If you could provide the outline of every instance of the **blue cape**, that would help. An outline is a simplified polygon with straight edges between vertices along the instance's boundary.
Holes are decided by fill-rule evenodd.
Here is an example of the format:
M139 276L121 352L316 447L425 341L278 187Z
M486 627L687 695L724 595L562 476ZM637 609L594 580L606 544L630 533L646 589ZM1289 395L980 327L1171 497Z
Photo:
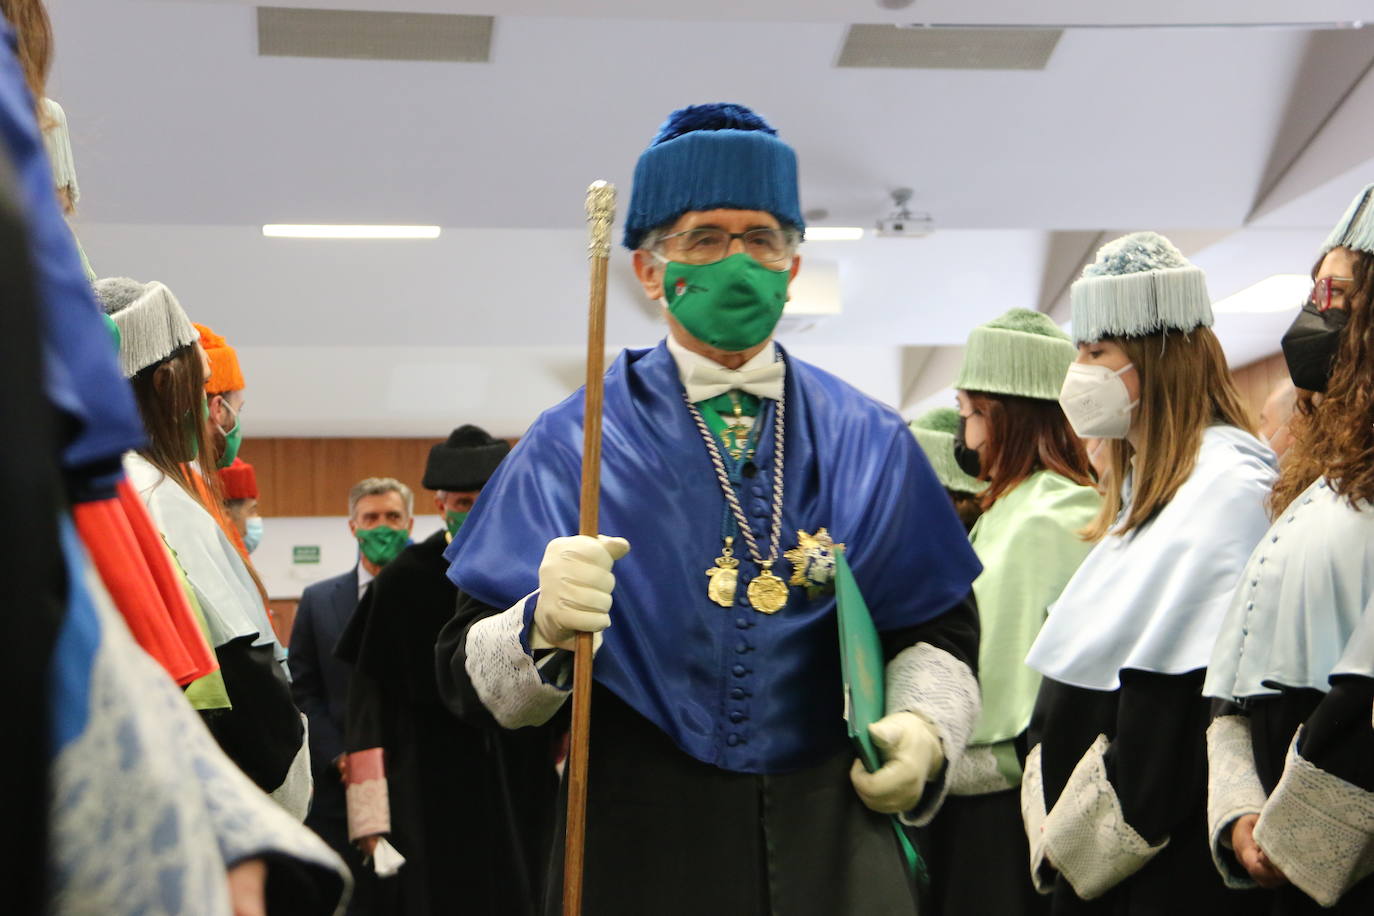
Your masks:
M741 558L738 606L724 609L707 598L708 571L721 551L725 502L700 435L685 405L676 364L663 343L651 350L625 351L606 375L600 517L602 532L627 538L633 549L617 564L612 621L594 667L596 679L663 730L684 752L703 762L738 772L785 772L813 765L839 751L846 742L833 594L811 599L802 588L791 588L787 607L771 617L750 609L743 594L756 569L738 537L736 556ZM899 415L829 374L784 354L787 360L784 523L781 552L797 544L797 531L827 528L846 553L880 632L921 624L949 610L966 596L981 568L941 485ZM510 608L538 587L537 569L548 540L577 532L584 396L579 392L541 416L487 484L473 512L445 554L451 580L466 594L496 608ZM763 551L767 552L772 436L760 436L757 477L736 488ZM773 572L788 580L792 566L780 557ZM771 431L772 401L759 419Z
M62 215L54 188L54 181L34 111L34 105L17 58L14 32L0 17L0 141L15 173L17 193L26 218L31 253L42 310L45 384L46 395L65 418L61 461L75 499L109 498L122 471L119 460L125 451L143 446L146 439L130 386L121 374L116 353L81 264L76 242Z

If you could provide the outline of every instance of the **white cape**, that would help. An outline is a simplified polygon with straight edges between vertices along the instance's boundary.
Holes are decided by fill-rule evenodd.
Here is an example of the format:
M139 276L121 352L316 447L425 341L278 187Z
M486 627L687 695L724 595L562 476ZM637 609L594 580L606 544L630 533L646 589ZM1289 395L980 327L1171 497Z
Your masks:
M1374 629L1368 609L1374 597L1374 507L1362 502L1357 511L1324 480L1317 480L1285 510L1255 549L1232 601L1213 655L1204 691L1207 695L1230 700L1278 693L1278 686L1327 690L1332 672L1374 675Z
M124 467L132 485L147 506L153 521L183 569L205 616L212 646L219 647L236 638L252 635L254 645L271 644L278 662L284 662L286 653L277 640L256 586L236 549L207 510L178 485L140 455L131 451L124 456Z
M1145 525L1124 537L1109 534L1092 550L1058 598L1025 662L1055 681L1087 689L1116 691L1122 668L1176 675L1207 667L1224 616L1247 559L1268 526L1264 505L1276 474L1274 453L1250 434L1231 426L1214 426L1205 431L1195 469L1170 503Z

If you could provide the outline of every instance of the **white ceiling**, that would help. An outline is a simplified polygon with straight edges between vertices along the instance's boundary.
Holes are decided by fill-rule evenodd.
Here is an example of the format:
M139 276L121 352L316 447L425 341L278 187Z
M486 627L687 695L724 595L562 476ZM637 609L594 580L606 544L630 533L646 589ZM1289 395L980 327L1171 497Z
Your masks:
M1374 127L1365 98L1374 94L1374 29L1352 34L1252 28L1066 31L1044 72L854 70L833 67L848 22L1239 23L1374 19L1374 0L1163 2L1142 6L1075 0L1025 3L922 0L895 14L868 0L702 0L690 5L623 0L405 0L275 0L293 6L497 14L491 64L447 64L257 58L253 4L236 0L50 0L59 52L51 91L70 115L83 192L79 232L98 271L166 280L191 313L245 347L255 430L262 434L438 434L473 415L509 435L574 383L586 296L581 197L591 179L610 178L627 194L634 160L668 110L686 103L731 99L757 107L799 151L804 207L828 209L830 225L867 225L887 209L887 191L906 184L940 229L925 239L808 244L805 256L839 263L844 314L783 336L815 360L905 410L937 394L949 379L931 347L958 345L972 326L1012 306L1054 309L1067 277L1062 242L1126 228L1179 232L1219 299L1274 273L1303 272L1351 195L1374 174ZM440 223L438 242L306 242L260 238L265 222ZM619 253L613 267L609 337L616 346L651 344L662 328ZM1272 352L1287 318L1236 316L1217 326L1236 365ZM517 380L521 395L494 393L463 373L459 363ZM413 384L436 393L449 377L457 390L404 409L393 394ZM348 388L360 370L386 384Z

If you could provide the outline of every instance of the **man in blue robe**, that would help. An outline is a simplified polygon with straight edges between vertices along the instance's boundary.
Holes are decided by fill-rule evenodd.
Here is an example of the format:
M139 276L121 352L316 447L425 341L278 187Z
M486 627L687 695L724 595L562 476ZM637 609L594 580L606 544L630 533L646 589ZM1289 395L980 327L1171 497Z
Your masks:
M664 304L670 335L654 349L625 351L606 376L601 506L602 526L618 537L576 537L584 396L580 392L541 416L491 480L471 517L446 553L460 600L437 648L441 694L458 715L516 728L548 722L567 702L575 632L597 632L584 905L586 914L849 914L910 916L917 907L888 814L918 825L932 818L944 793L944 773L964 746L978 714L977 617L969 589L980 568L944 492L899 415L834 377L789 355L771 339L801 259L796 254L803 230L795 154L757 114L741 106L715 103L674 111L638 162L624 236L646 295ZM870 729L886 763L871 775L855 760L846 733L832 577L834 544L842 544L884 644L888 715ZM557 913L562 849L554 849L545 912Z

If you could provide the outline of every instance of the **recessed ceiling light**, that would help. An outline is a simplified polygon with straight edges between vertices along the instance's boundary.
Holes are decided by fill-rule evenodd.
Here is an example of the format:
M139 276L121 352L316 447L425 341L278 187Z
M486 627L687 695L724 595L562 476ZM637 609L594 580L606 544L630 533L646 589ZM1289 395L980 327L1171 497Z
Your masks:
M434 239L440 236L441 230L440 226L404 225L331 225L309 224L267 224L262 227L264 237L277 238L332 239Z
M854 241L862 239L864 235L864 229L860 227L818 227L812 226L806 228L804 237L806 241Z
M1313 283L1309 276L1302 274L1282 274L1271 276L1213 304L1213 311L1219 313L1276 313L1297 310L1309 293Z

